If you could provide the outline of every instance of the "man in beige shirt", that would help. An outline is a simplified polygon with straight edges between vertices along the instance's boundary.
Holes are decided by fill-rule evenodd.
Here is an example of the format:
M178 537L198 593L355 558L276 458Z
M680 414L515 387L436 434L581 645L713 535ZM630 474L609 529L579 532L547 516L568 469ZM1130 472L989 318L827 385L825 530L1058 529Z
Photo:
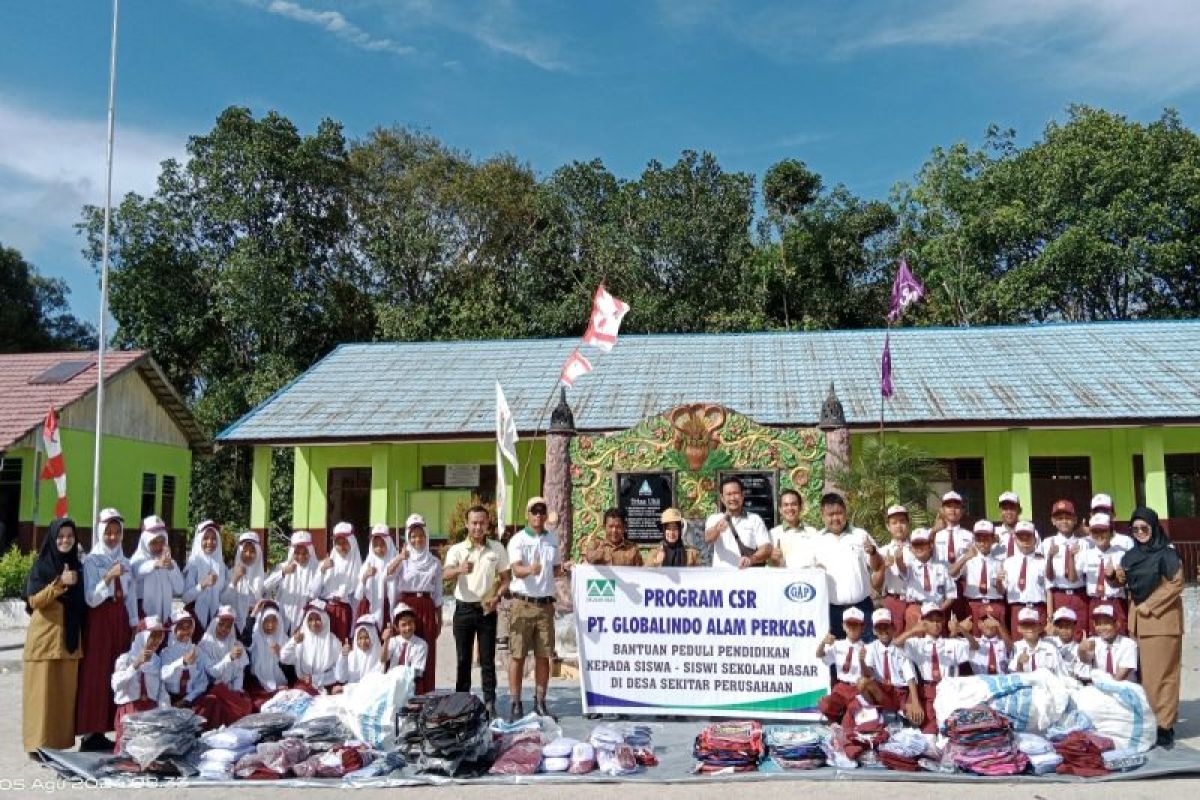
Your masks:
M455 608L453 626L457 657L456 691L469 693L471 686L471 671L476 638L478 642L484 699L489 715L495 718L496 680L495 656L497 631L497 606L502 592L506 590L510 579L510 567L506 547L487 536L491 524L490 513L482 506L474 506L467 513L467 538L451 547L447 553L443 573L445 578L454 580Z

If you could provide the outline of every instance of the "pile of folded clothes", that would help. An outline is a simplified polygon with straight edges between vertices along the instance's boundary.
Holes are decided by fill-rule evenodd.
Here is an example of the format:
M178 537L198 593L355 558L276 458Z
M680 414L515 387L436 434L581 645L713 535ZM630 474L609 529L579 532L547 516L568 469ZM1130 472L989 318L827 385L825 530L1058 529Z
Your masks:
M349 741L321 752L310 755L307 759L294 764L292 769L297 777L306 778L318 777L329 778L339 778L352 774L362 774L364 770L368 771L377 754L365 743L360 741Z
M764 738L768 755L780 768L792 770L803 770L820 768L826 764L824 745L826 736L819 728L812 726L796 726L770 725L764 729Z
M254 751L245 755L238 760L234 768L234 774L238 779L261 780L275 780L292 775L294 767L305 760L310 756L310 749L302 740L294 738L285 738L277 740L257 743Z
M540 732L532 729L502 736L498 748L498 756L487 772L496 775L533 775L539 771L543 758L543 745Z
M920 730L904 728L893 732L889 740L878 747L878 762L887 769L910 772L920 771L922 767L920 762L924 759L937 759L941 755Z
M282 737L302 740L313 750L322 750L331 749L334 745L343 743L354 738L352 734L336 716L320 716L300 721L282 732Z
M207 748L202 754L198 765L199 777L211 780L224 780L233 778L235 765L241 758L254 752L258 739L258 732L245 728L228 727L220 730L208 732L200 737L201 744Z
M283 732L296 724L297 719L293 714L282 712L261 712L245 716L233 723L230 727L249 729L257 733L259 742L277 741L283 737Z
M646 725L626 724L605 724L594 727L588 741L593 750L597 770L608 775L622 775L637 772L639 768L656 766L658 762L653 750L651 729Z
M435 697L423 703L413 733L419 741L419 772L452 776L474 776L484 773L491 766L492 738L485 706L479 698L469 693L456 692ZM538 752L540 760L540 741Z
M133 763L125 763L119 767L120 771L129 772L142 771L162 776L194 776L197 772L191 761L199 742L199 736L205 720L189 709L175 708L158 708L127 715L123 722L123 749L120 756L127 756Z
M1056 769L1057 774L1069 774L1084 777L1096 777L1108 774L1110 770L1105 762L1104 754L1115 749L1113 740L1091 731L1077 731L1069 734L1054 745L1056 751L1063 761Z
M542 771L549 773L564 773L569 771L571 764L571 757L575 747L579 745L580 741L567 737L561 737L542 746Z
M696 771L703 773L732 772L743 772L756 770L765 753L762 727L758 721L729 721L713 723L705 727L694 741L693 754L697 761Z
M1053 746L1048 740L1036 734L1023 732L1017 734L1017 748L1028 757L1031 772L1036 775L1042 775L1056 772L1058 765L1062 763L1062 757L1058 755Z
M949 741L948 752L950 759L958 769L976 774L990 776L1013 775L1023 773L1028 765L1028 757L1018 749L1011 725L1006 718L987 705L981 704L953 712L945 722L945 728Z

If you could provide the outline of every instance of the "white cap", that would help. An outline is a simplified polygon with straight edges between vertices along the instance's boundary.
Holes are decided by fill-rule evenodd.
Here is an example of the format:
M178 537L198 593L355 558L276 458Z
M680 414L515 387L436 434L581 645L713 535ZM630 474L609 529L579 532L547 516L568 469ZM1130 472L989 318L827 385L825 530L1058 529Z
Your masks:
M218 607L217 617L223 617L235 620L236 616L233 606L229 605L223 605Z
M407 612L415 615L415 613L411 607L406 604L401 602L399 603L392 609L391 614L393 620L402 613Z
M886 514L886 517L902 514L907 517L909 512L906 506L900 504L896 504L888 507Z
M973 532L976 534L985 533L993 536L995 532L995 526L988 520L978 520L973 527Z
M1113 510L1114 506L1111 496L1107 494L1097 494L1092 497L1090 505L1090 510L1103 509Z
M327 604L325 600L320 598L313 598L308 601L305 611L306 615L308 611L315 610L321 612L327 612Z
M856 607L852 606L843 611L842 617L843 622L852 621L862 623L864 620L864 613Z
M167 530L166 523L158 516L152 515L144 518L142 525L142 531L151 532L166 534Z
M526 512L530 511L535 505L549 506L545 498L541 496L534 496L529 499L526 504Z
M1066 607L1062 607L1055 610L1052 620L1056 622L1062 620L1068 620L1072 622L1077 622L1077 614L1071 609Z
M952 490L943 494L941 498L942 504L953 502L963 503L963 497L957 492Z
M113 508L104 508L99 515L99 521L101 525L105 525L109 521L115 520L123 522L123 517L117 509Z
M290 538L289 542L291 546L312 546L312 536L310 532L304 530L300 530L294 532Z
M211 519L207 519L200 522L196 527L195 532L198 534L206 530L211 529L219 533L220 530L218 525Z
M1023 520L1018 522L1014 528L1014 533L1018 534L1023 533L1030 533L1036 535L1037 531L1035 526L1031 521Z
M882 623L893 623L893 618L890 612L887 608L878 608L873 611L872 616L872 622L874 626Z
M258 535L253 531L245 531L239 535L237 542L239 545L246 542L250 542L261 547L261 543Z
M371 537L379 536L388 537L391 533L389 526L385 523L375 523L371 529Z
M419 527L426 528L426 520L420 513L413 513L408 516L405 523L405 530L415 527Z
M179 610L173 612L170 618L171 626L173 627L186 620L191 622L193 618L189 612L180 608Z
M1091 611L1091 615L1094 619L1097 616L1105 616L1111 618L1115 618L1114 607L1110 604L1102 604L1097 606Z
M921 605L920 610L921 616L924 617L936 612L942 612L943 610L940 605L932 602L926 602Z
M1099 528L1112 530L1112 518L1108 513L1098 512L1092 514L1089 520L1089 528Z
M1040 622L1040 616L1039 612L1036 608L1028 607L1024 607L1019 610L1018 615L1018 622Z
M1005 491L999 496L998 505L1003 505L1006 503L1011 503L1016 505L1019 507L1021 504L1019 496L1015 492L1009 491Z
M919 541L930 541L931 536L931 532L929 528L920 527L914 530L910 537L910 543L915 543Z
M333 533L334 537L348 537L353 535L353 527L351 523L344 521L338 523L334 526Z
M138 631L161 631L165 630L160 618L156 615L147 615L138 623Z

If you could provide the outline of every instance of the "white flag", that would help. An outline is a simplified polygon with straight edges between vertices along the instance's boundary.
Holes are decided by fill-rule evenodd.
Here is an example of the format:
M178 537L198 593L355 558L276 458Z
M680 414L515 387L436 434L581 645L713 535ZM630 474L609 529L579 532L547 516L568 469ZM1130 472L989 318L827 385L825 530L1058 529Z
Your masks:
M629 305L614 297L601 284L594 295L593 307L588 327L582 338L584 344L593 346L605 352L611 351L617 339L621 322L624 316L630 309Z
M593 368L591 362L579 352L577 347L564 363L560 375L560 383L572 388L576 379L590 372Z
M515 474L519 472L516 445L518 438L515 422L499 382L496 381L496 476L497 534L502 537L505 530L505 516L508 499L508 489L504 464L506 458L511 465Z

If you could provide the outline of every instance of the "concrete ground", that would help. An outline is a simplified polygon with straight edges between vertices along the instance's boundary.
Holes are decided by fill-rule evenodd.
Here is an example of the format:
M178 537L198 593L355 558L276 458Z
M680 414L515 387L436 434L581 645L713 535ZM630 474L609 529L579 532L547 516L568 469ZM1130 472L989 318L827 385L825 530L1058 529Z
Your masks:
M1037 800L1089 800L1118 796L1125 800L1195 800L1200 783L1196 778L1170 778L1102 784L1007 784L1000 780L989 780L976 785L927 783L922 784L854 781L840 782L815 781L715 783L710 785L616 784L415 787L400 789L356 789L354 797L393 797L401 793L412 800L447 800L519 797L523 800L609 800L617 790L628 800L727 800L731 797L772 799L784 791L793 796L808 791L820 792L822 800L863 800L864 796L920 796L937 800L989 799L1003 791L1005 799L1030 798ZM11 710L0 714L0 794L16 797L55 792L116 796L129 790L106 790L61 780L50 770L28 761L21 749L21 693L20 654L23 632L0 630L0 703ZM1176 730L1180 742L1200 751L1200 633L1194 633L1185 639L1181 716ZM242 788L155 788L154 798L192 798L208 796L218 791L227 798L264 798L273 788L268 784L249 784ZM454 641L447 626L438 642L438 685L454 684ZM308 798L336 798L347 790L343 788L297 790L291 793ZM506 677L500 676L502 712L504 708ZM476 668L474 686L480 685Z

